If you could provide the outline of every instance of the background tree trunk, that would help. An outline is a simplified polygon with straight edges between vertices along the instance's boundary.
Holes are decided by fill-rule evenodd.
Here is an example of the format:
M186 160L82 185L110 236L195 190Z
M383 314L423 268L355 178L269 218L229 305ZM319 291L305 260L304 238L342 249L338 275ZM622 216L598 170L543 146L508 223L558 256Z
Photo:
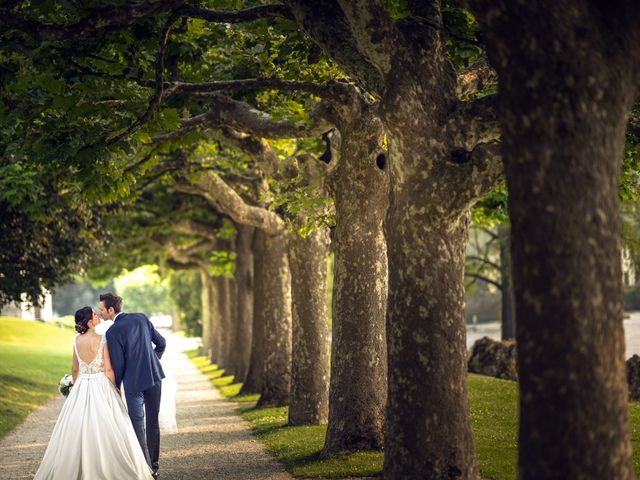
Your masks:
M264 235L264 271L261 277L264 302L264 365L261 395L257 407L271 407L288 405L290 395L292 339L291 334L292 323L291 314L291 281L287 255L287 242L286 233L278 235Z
M342 137L340 160L328 184L335 200L336 224L332 246L335 254L332 319L332 347L328 428L322 455L326 457L352 451L378 449L383 447L384 407L386 400L386 346L385 323L387 292L387 269L386 244L383 232L383 222L388 196L388 176L386 170L386 152L382 146L383 131L381 122L366 105L360 105L361 110L352 117L348 114L341 116L346 119L339 127Z
M254 273L253 312L252 335L251 350L249 368L241 389L240 394L244 394L259 393L262 388L264 365L264 353L265 305L266 283L270 280L266 277L264 247L264 239L265 233L259 229L256 229L252 245L254 264Z
M215 278L215 283L218 294L218 310L220 317L220 325L219 330L216 336L218 344L218 363L219 367L225 369L225 375L229 373L227 370L230 366L229 358L232 323L231 312L232 314L230 279L223 276L219 276Z
M209 360L213 362L215 358L215 350L213 332L217 327L218 314L214 299L215 299L214 282L212 277L205 271L201 271L201 293L202 315L202 354L206 356Z
M292 378L288 425L315 425L327 423L328 414L329 358L329 331L327 309L327 259L329 240L329 232L325 226L314 231L305 238L295 233L291 234L289 240L289 261L291 273L293 336L292 345Z
M251 346L253 315L253 257L252 244L255 230L253 227L240 224L235 224L238 232L236 243L236 268L235 273L237 314L236 319L236 333L234 337L235 367L234 374L237 382L245 379L248 371L251 353Z
M502 284L501 295L501 336L502 340L515 339L516 330L515 298L514 294L511 255L510 224L506 223L498 225L498 237L500 252L501 286Z

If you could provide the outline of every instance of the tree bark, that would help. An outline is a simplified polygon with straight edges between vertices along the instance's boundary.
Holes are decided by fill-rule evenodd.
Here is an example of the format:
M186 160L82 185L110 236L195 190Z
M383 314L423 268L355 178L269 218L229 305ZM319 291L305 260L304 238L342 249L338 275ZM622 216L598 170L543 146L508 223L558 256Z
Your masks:
M511 255L510 224L500 224L498 228L500 255L501 285L502 285L501 294L501 336L502 340L515 339L516 330L515 298L514 293Z
M389 267L389 295L387 319L388 351L388 392L384 476L389 480L412 478L443 479L453 478L478 479L478 475L467 388L467 369L466 330L464 315L464 266L470 207L499 181L501 170L492 153L477 162L474 157L486 147L465 143L467 139L460 128L448 133L439 115L446 117L455 94L452 71L437 62L432 67L439 75L430 80L441 87L424 97L414 94L424 88L415 79L418 72L407 73L408 60L399 55L383 106L385 124L390 130L390 169L391 183L390 206L385 221ZM431 115L422 113L427 107Z
M387 441L385 445L385 478L428 478L433 479L456 478L473 479L478 477L467 392L466 339L463 278L469 214L465 212L456 219L439 223L412 215L416 207L405 197L403 202L396 196L394 210L389 212L386 225L389 244L389 264L398 268L390 268L388 315L389 400L387 406Z
M216 334L217 346L217 362L219 367L225 369L225 375L229 373L227 370L230 366L229 361L229 355L230 349L229 345L232 325L231 312L229 279L223 276L219 276L215 278L215 285L217 292L218 301L217 306L220 318L219 329Z
M293 336L292 343L292 378L288 425L317 425L326 423L328 416L329 366L329 336L327 294L327 258L329 242L328 228L324 227L315 230L304 239L296 233L291 234L289 240L289 260L291 275Z
M254 268L253 315L251 350L249 367L240 392L241 395L256 393L261 392L263 383L264 361L264 345L266 317L265 316L266 308L265 308L267 289L266 285L269 281L264 248L264 236L266 235L261 229L256 229L252 245Z
M602 12L596 2L555 2L555 15L536 2L473 2L480 22L487 35L489 59L499 74L502 101L500 114L512 229L512 257L518 326L517 333L520 388L519 471L520 479L599 478L633 479L625 369L618 191L627 117L637 93L638 64L640 60L640 9L633 1Z
M351 451L381 449L384 442L384 407L386 400L386 346L385 323L387 287L387 269L386 246L383 230L383 221L388 199L387 153L383 146L383 127L372 106L356 98L353 110L339 114L339 129L342 135L342 146L338 163L330 178L328 185L335 201L336 221L332 247L335 254L332 316L332 346L328 428L322 455L328 457Z
M237 381L241 381L246 378L249 367L252 345L251 347L253 316L253 257L252 244L255 230L253 227L240 224L235 224L238 232L236 243L236 267L235 272L236 294L236 306L237 310L236 321L236 333L233 340L234 360L234 375Z
M285 233L278 235L264 235L264 261L260 287L262 290L264 314L264 368L261 395L257 405L259 408L284 406L288 404L290 395L292 340L291 333L292 326L291 311L291 281L287 255L287 238Z
M218 328L219 317L215 303L216 292L215 291L213 278L206 272L201 270L201 294L202 316L202 354L206 356L209 360L213 362L215 358L215 349L213 332Z

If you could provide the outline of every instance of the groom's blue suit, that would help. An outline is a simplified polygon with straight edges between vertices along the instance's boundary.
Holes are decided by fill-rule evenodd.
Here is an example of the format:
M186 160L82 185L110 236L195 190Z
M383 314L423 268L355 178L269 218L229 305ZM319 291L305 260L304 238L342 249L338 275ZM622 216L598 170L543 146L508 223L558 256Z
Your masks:
M166 342L143 313L120 313L116 317L113 325L107 330L106 335L111 362L118 388L124 383L125 395L129 413L134 429L147 460L154 472L158 470L160 435L158 421L161 393L161 381L165 376L159 360L166 349ZM151 346L155 343L155 349Z

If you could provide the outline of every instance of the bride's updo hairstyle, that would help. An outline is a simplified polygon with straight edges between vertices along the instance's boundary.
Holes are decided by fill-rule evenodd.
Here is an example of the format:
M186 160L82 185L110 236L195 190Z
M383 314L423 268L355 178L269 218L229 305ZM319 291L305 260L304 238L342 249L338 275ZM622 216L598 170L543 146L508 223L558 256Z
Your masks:
M83 334L89 330L88 323L92 320L93 316L93 311L91 307L87 306L80 309L75 312L75 328L78 333Z

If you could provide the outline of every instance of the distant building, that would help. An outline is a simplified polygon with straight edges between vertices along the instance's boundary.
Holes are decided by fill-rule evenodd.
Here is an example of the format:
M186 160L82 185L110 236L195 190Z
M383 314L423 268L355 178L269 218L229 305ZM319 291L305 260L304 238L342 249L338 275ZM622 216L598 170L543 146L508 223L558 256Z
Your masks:
M0 316L16 317L28 320L33 320L37 319L43 321L49 321L53 320L52 295L47 290L44 297L44 305L40 308L35 308L23 297L23 301L18 304L14 303L4 307L5 308L0 309Z

